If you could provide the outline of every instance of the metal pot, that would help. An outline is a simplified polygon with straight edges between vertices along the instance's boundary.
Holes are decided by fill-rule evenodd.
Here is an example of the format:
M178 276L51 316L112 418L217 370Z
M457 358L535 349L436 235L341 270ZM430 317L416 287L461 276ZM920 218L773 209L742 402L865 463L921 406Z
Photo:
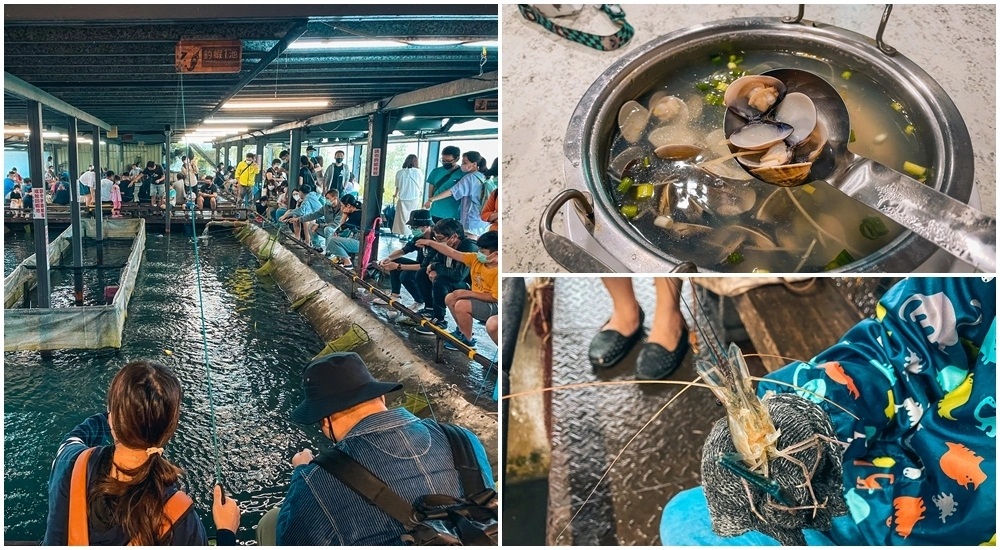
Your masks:
M600 76L581 99L571 119L564 142L565 168L568 189L555 198L541 218L542 241L552 257L570 271L585 272L615 271L582 247L589 246L578 238L590 239L583 231L577 231L572 240L550 231L554 216L565 203L573 200L579 219L593 240L629 271L651 273L672 271L686 261L649 245L641 235L621 218L611 197L606 192L601 180L606 170L611 140L617 128L617 113L624 102L641 96L672 70L703 59L721 49L805 51L866 73L882 84L893 98L897 98L925 131L922 136L935 168L933 179L926 183L962 202L968 202L973 190L974 163L971 139L959 111L943 89L917 65L884 44L845 29L800 19L786 22L779 18L733 19L696 26L661 36L619 60ZM911 272L935 253L936 246L906 231L874 254L836 270L844 272Z

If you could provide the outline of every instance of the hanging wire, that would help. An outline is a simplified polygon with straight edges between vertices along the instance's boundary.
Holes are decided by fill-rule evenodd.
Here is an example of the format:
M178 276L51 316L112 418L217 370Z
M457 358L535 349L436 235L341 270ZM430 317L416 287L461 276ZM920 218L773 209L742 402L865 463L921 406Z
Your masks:
M217 431L211 368L210 365L209 354L202 288L199 251L195 216L192 210L191 217L193 242L200 318L206 376L210 410L210 421L212 444L214 452L214 456L216 483L222 485L221 463ZM180 86L183 124L185 135L187 134L186 113L184 97L183 72L180 76Z

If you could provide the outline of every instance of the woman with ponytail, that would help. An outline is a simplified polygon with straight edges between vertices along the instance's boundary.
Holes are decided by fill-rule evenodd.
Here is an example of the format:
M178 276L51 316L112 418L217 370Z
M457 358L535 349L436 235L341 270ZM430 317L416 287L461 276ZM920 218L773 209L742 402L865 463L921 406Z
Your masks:
M455 185L448 190L429 198L424 207L430 209L433 202L450 197L460 200L460 215L459 220L467 233L478 235L484 232L488 228L488 224L481 219L481 209L488 197L484 185L486 180L487 162L478 152L470 151L462 155L461 169L465 174Z
M179 379L161 363L140 360L127 363L114 377L107 393L107 412L91 416L69 433L58 449L49 480L49 507L44 545L207 545L206 532L188 496L178 489L181 470L164 456L164 452L178 425L182 392ZM213 510L220 544L233 544L239 523L239 508L231 498L222 503L221 490L216 487Z

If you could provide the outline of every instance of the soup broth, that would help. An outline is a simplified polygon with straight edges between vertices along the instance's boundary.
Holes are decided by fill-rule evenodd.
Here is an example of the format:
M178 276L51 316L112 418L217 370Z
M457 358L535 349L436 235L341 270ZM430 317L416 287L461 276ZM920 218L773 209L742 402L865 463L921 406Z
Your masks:
M619 117L620 128L612 138L605 186L628 222L647 242L677 258L694 262L700 269L727 272L815 272L834 269L862 259L890 243L904 231L902 227L822 181L810 181L798 187L776 187L753 178L732 156L722 128L726 108L720 100L727 82L742 74L756 74L776 68L794 68L810 71L824 78L840 92L850 112L852 131L851 151L916 177L929 178L929 156L906 109L870 77L849 67L838 67L825 60L799 53L749 51L720 55L685 73L676 71L635 101L625 104ZM645 124L642 108L650 112Z

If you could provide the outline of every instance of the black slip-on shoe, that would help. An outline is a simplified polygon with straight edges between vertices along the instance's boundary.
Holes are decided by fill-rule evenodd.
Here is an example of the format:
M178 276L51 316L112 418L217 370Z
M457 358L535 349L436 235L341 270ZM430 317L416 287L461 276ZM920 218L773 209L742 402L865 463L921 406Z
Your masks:
M644 313L640 306L639 313L639 321L637 329L630 335L625 335L610 329L601 331L592 339L589 349L589 358L592 365L597 368L608 368L612 367L622 360L643 337L645 333L644 322Z
M688 330L684 326L675 351L668 350L659 344L648 342L643 345L636 361L636 379L643 380L662 380L673 374L682 362L690 347L688 339Z

